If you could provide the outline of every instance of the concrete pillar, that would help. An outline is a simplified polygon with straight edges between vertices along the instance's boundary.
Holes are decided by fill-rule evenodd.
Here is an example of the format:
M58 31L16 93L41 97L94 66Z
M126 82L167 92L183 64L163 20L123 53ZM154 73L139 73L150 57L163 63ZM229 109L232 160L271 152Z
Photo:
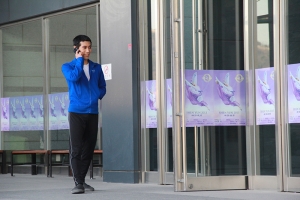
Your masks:
M107 80L107 93L102 102L102 128L103 166L103 180L106 182L139 183L139 133L140 127L139 115L140 115L138 67L137 50L136 19L136 0L100 0L100 7L101 55L101 64L107 64L111 63L112 67L112 80Z

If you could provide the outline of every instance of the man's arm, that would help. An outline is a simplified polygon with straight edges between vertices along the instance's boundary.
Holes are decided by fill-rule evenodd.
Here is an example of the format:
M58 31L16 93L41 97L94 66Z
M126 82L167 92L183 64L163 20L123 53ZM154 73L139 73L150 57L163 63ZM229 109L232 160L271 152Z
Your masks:
M65 77L67 81L76 81L82 76L83 72L83 63L84 61L82 57L80 57L76 59L75 68L71 67L69 63L66 63L62 65L62 72Z

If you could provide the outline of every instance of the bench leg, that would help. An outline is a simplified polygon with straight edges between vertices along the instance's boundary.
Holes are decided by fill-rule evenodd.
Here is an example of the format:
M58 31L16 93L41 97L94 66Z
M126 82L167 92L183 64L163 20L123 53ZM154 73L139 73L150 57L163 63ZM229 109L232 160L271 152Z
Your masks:
M50 163L49 166L49 175L52 179L52 153L50 153L49 162Z
M2 155L2 160L1 173L4 174L6 173L6 168L5 170L6 166L6 152L4 151Z
M37 175L37 171L36 160L36 154L31 154L31 160L32 158L31 164L32 162L31 169L31 174L33 175Z
M49 152L47 152L46 157L46 159L45 159L47 163L46 164L47 170L46 174L47 172L47 177L49 177Z
M11 152L11 176L13 176L13 164L14 166L13 159L13 154Z
M103 166L104 165L100 166L100 176L103 177Z
M6 152L4 152L3 157L3 163L2 168L3 166L2 170L3 168L3 174L7 174L7 170L6 161Z

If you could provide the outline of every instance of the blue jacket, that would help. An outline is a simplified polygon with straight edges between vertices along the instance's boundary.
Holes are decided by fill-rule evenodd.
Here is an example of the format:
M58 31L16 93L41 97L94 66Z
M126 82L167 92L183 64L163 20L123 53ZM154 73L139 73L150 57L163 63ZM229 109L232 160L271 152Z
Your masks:
M89 68L90 80L88 81L83 69L84 61L85 60L81 57L73 59L71 62L66 63L62 65L62 72L66 79L69 89L69 98L70 102L68 110L70 112L88 114L98 114L98 99L102 99L106 92L106 84L103 72L100 64L95 63L89 60Z

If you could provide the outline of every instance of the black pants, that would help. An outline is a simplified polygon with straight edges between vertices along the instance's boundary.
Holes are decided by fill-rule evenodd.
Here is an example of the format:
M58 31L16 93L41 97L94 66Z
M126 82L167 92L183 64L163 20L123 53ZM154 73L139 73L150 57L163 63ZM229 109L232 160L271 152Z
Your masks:
M69 140L70 144L69 148L70 152L70 165L73 173L73 177L76 185L81 184L85 182L85 177L89 168L90 163L93 157L93 153L94 151L97 138L98 126L98 114L85 114L71 113L70 111L69 115L70 135Z

